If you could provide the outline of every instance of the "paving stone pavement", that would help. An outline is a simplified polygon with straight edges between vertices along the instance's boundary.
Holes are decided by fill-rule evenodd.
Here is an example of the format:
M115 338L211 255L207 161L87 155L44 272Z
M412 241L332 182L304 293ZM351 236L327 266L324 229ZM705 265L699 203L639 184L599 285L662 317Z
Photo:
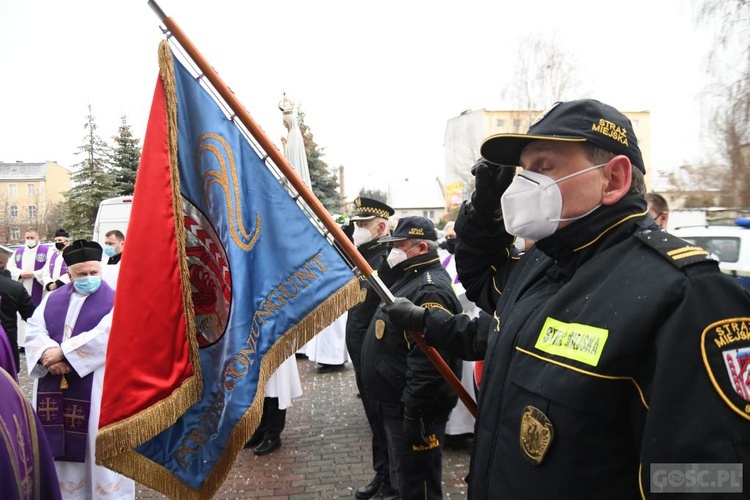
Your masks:
M315 373L314 363L304 358L297 359L304 395L294 400L293 406L287 410L287 424L282 436L282 447L269 455L260 457L254 455L250 448L242 451L223 485L214 498L222 500L260 498L270 500L291 499L295 500L353 498L355 489L372 480L370 433L360 399L356 397L357 391L353 369L349 362L342 371ZM466 498L466 485L463 479L468 472L470 442L445 448L443 462L443 498ZM137 484L136 499L162 499L166 496ZM21 386L30 397L32 383L26 375L25 361L22 354Z

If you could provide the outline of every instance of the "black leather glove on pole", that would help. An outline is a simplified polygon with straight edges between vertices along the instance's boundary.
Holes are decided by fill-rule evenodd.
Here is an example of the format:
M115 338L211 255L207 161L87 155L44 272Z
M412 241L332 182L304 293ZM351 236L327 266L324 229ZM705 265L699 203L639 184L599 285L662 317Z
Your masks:
M479 159L472 168L471 171L475 178L475 189L471 198L471 206L476 214L484 218L494 221L498 221L502 220L501 197L513 180L516 169L512 167L500 166L490 163L483 159Z
M429 442L425 435L425 430L422 412L418 410L409 410L408 408L404 408L403 423L403 430L407 445L412 446L428 445Z
M424 326L424 320L426 309L415 305L409 300L403 297L396 297L393 303L383 306L382 311L387 314L390 322L395 326L402 329L422 333Z

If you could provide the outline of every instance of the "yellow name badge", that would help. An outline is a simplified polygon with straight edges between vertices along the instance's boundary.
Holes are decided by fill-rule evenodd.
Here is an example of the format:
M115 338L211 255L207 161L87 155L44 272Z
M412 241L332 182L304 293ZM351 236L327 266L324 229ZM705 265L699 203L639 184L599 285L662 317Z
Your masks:
M608 330L587 325L572 323L565 323L548 317L534 347L547 353L578 361L593 366L597 366L608 336Z

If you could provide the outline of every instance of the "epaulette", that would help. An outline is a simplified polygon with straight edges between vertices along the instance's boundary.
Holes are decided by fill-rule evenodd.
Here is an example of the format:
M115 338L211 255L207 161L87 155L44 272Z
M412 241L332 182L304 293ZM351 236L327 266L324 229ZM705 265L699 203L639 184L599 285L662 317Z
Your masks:
M717 263L715 258L710 255L707 251L665 231L652 230L646 229L635 234L636 238L654 250L670 262L679 269L683 269L688 266L695 264L708 262Z

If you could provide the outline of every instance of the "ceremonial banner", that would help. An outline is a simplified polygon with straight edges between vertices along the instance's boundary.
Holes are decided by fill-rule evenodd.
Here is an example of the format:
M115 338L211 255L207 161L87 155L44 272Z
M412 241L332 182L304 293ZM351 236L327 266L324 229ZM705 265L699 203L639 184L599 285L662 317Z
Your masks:
M277 366L358 300L359 285L345 262L303 212L246 139L197 80L172 54L166 41L159 48L160 71L147 130L117 287L112 330L109 341L96 461L174 498L208 498L220 487L236 457L260 421L265 384Z

